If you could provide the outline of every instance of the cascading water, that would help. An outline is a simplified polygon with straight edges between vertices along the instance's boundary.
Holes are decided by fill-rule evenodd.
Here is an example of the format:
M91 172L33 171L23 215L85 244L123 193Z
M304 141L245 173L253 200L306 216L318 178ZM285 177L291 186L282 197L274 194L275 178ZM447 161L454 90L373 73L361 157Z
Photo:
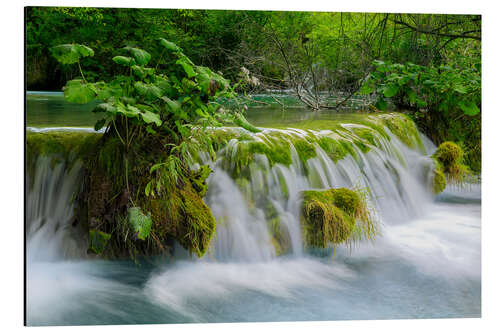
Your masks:
M78 188L81 165L75 164L69 171L61 164L55 166L49 157L40 157L27 194L27 244L28 270L28 324L65 324L201 322L363 319L479 316L480 312L480 223L479 219L480 187L472 186L467 192L450 187L434 201L430 188L431 154L435 148L425 137L412 138L415 147L411 148L386 127L381 134L362 124L342 124L338 131L284 130L267 129L257 134L246 133L246 140L233 139L218 153L214 162L208 158L209 154L200 154L200 162L208 163L214 171L207 180L208 190L205 200L217 220L217 229L208 254L202 259L184 259L178 250L173 262L156 268L85 259L86 243L73 225L72 197ZM314 256L304 249L299 218L301 190L339 187L367 189L370 204L380 224L380 234L374 243L362 242L354 250L338 247L334 261L330 255ZM272 148L275 143L289 148L290 164L277 163L264 153L251 153L246 165L238 165L242 150L248 142L264 142ZM335 161L317 142L322 136L350 142L350 153ZM277 220L289 239L289 251L280 256L272 240L270 218ZM303 147L294 142L311 139L307 143L313 157L302 159ZM359 135L358 129L373 131L373 142ZM126 311L118 305L124 302L136 304ZM56 300L63 305L46 310ZM85 316L74 319L75 314L82 311ZM435 300L436 295L446 299ZM69 260L76 257L81 261Z

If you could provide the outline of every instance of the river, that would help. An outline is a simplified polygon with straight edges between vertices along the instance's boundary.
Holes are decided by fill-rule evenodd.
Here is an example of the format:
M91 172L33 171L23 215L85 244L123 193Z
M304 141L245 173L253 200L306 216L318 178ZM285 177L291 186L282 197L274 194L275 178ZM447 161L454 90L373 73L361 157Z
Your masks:
M53 165L48 157L39 157L32 187L27 190L27 324L31 326L158 323L287 321L481 317L481 188L479 184L471 184L464 187L448 186L444 192L434 197L427 189L425 171L435 146L421 134L424 150L410 149L392 134L389 140L379 138L378 144L356 158L349 155L336 163L317 147L318 155L303 164L295 157L291 166L270 165L264 155L254 160L245 188L229 175L231 151L238 143L225 148L211 165L214 172L208 180L209 189L205 199L217 220L217 234L207 255L202 259L191 259L179 246L172 258L156 258L136 264L130 261L89 260L80 254L81 246L69 230L72 214L71 197L79 183L78 165L69 171L62 165ZM370 201L380 222L380 234L374 242L362 242L351 249L337 247L333 256L333 250L311 251L302 247L298 215L298 195L303 189L341 187L361 186L370 190ZM56 127L88 128L96 120L89 112L89 106L75 107L64 102L62 96L40 93L27 95L27 126L33 130ZM349 127L358 115L323 112L319 114L297 109L288 110L258 108L249 110L247 118L258 127L278 127L286 135L300 135L301 131L284 129L304 120L337 121ZM278 257L270 241L263 212L249 205L248 195L264 197L278 212L290 236L292 247L289 253ZM273 129L256 135L264 137ZM313 135L324 135L322 130Z

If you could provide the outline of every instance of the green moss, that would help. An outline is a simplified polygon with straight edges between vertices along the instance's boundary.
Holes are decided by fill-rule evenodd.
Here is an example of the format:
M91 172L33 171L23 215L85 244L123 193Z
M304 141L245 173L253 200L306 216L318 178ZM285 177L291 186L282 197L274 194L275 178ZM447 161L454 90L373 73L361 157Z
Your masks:
M208 188L207 187L206 180L208 177L212 172L211 168L207 165L202 165L198 171L194 172L192 178L191 177L193 187L199 194L202 197L204 197L206 193Z
M318 140L318 144L328 155L334 162L338 162L338 161L343 159L348 153L348 152L344 146L340 141L327 136L321 136Z
M309 159L317 156L315 147L314 146L311 142L303 138L292 139L292 143L296 150L300 160L304 163Z
M441 144L433 155L434 160L436 161L437 167L446 177L449 182L453 183L458 184L462 183L470 172L467 167L463 163L463 158L464 154L462 148L456 144L452 142L448 141Z
M349 245L363 237L369 239L373 239L376 233L376 225L367 207L366 197L361 191L355 191L343 188L320 191L304 191L301 215L305 244L312 247L321 248L326 248L330 242L336 245L342 243Z
M436 195L442 192L446 187L446 179L444 174L440 167L435 167L433 172L432 185L433 193Z
M53 164L60 163L64 163L70 168L77 160L81 160L85 164L87 164L92 155L96 144L102 135L93 133L80 133L60 131L53 131L41 133L31 132L26 132L26 162L28 174L33 174L36 166L38 156L50 156L53 160Z
M453 142L447 141L449 142L444 142L439 146L434 155L434 157L445 167L445 171L453 164L461 161L463 157L463 151L458 145Z
M356 127L352 127L351 130L359 137L366 141L371 145L376 146L377 144L376 134L375 134L374 130L373 130L369 128ZM370 151L370 146L364 145L366 151L362 150L364 152Z
M394 135L400 139L404 144L413 149L418 149L422 151L425 149L422 142L417 128L414 122L407 116L403 114L399 113L393 113L380 116L384 123Z
M203 257L209 247L213 234L215 233L216 221L209 208L203 201L201 197L194 191L187 187L179 192L182 199L182 206L183 219L180 224L181 226L181 233L177 235L180 244L190 251L195 253L199 258Z

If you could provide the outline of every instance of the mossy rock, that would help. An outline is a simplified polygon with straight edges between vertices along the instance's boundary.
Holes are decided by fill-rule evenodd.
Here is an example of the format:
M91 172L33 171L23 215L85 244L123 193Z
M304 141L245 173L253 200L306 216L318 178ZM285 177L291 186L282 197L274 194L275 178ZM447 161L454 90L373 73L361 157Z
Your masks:
M451 141L447 141L442 143L438 148L433 156L442 164L445 169L446 173L452 165L458 163L462 160L463 155L463 151L458 145Z
M327 248L331 242L334 246L341 243L349 244L363 236L370 239L374 237L376 229L375 223L367 209L366 197L359 192L344 188L321 191L302 191L303 200L301 212L301 220L303 228L305 245L317 248Z
M470 172L466 165L463 164L464 153L461 147L455 143L450 141L442 143L438 148L432 157L435 161L436 165L436 169L439 169L446 177L449 182L457 184L460 184L465 181L466 177L470 174Z
M166 234L172 236L186 249L190 252L195 254L199 257L203 257L209 247L212 238L215 232L216 222L209 207L205 204L200 195L189 182L181 189L172 189L168 196L160 198L151 198L144 202L145 210L151 211L153 223L153 228L160 238L165 238Z

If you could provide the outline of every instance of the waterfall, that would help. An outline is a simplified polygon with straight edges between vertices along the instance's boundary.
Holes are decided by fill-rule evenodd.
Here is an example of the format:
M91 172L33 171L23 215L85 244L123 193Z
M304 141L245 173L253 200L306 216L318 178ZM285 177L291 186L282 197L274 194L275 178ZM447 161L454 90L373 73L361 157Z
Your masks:
M207 194L206 201L217 220L217 234L212 245L212 254L219 261L265 261L274 258L276 254L269 236L269 223L266 223L266 211L273 210L290 237L292 255L300 256L303 251L299 214L300 200L300 192L309 189L325 189L342 187L364 189L369 193L369 203L380 222L401 224L408 220L419 216L425 206L432 202L432 194L429 188L429 172L432 167L432 161L426 154L426 150L432 151L435 147L423 135L419 138L425 142L423 150L411 149L386 128L387 138L374 131L377 140L367 153L363 153L356 145L351 145L356 153L334 162L318 144L313 143L316 156L302 163L292 141L305 135L312 135L316 139L334 134L330 131L298 131L294 129L284 130L267 130L256 134L244 133L253 137L249 141L265 141L271 135L282 137L289 144L292 160L291 165L275 164L272 167L268 157L264 154L255 153L250 162L238 173L245 175L244 179L232 177L239 156L238 151L246 142L233 139L218 153L216 161L210 164L214 172L207 181L209 190ZM343 134L352 142L363 140L348 129L355 125L346 125ZM205 155L204 163L209 162Z
M218 152L214 162L206 152L201 154L198 162L209 164L214 172L208 177L208 192L205 200L217 220L216 235L213 239L207 260L249 262L269 261L277 256L271 235L270 219L283 230L291 247L287 254L300 257L303 253L300 219L300 192L306 190L344 187L362 189L368 193L369 204L380 223L400 223L418 216L424 206L431 202L432 196L429 190L429 174L433 163L425 153L436 148L419 133L411 137L412 149L386 126L375 127L365 124L342 124L334 130L266 129L256 135L237 128L244 139L233 138ZM58 258L85 257L86 238L79 225L73 226L74 208L72 201L77 192L82 174L82 163L75 163L69 168L52 156L38 156L34 175L30 175L27 202L27 221L28 259L54 260ZM332 139L343 143L347 150L337 161L318 143L324 138ZM268 145L270 152L281 150L285 157L277 162L266 152L248 150L248 144ZM379 118L373 117L371 121L379 126ZM215 131L236 131L229 127ZM304 148L309 155L304 160ZM246 158L247 164L242 165L242 158ZM368 133L368 137L361 134Z
M58 161L56 156L38 156L36 160L36 168L34 174L27 174L26 218L26 236L27 242L26 255L28 261L52 261L67 258L80 258L85 256L86 246L86 235L79 225L74 224L74 208L73 200L78 191L82 177L82 163L78 161L69 168L65 163Z

